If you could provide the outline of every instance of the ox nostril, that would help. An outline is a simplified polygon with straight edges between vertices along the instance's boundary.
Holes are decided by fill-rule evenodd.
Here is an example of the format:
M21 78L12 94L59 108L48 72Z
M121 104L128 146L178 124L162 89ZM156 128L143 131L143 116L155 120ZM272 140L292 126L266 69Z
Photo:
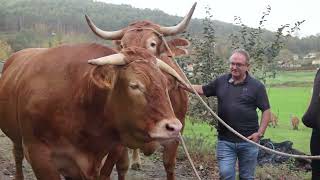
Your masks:
M182 128L182 124L181 123L178 119L174 118L170 119L165 119L159 122L149 133L151 138L164 139L177 138L178 135Z
M165 124L167 125L165 126L168 131L175 131L176 130L174 125L169 124Z

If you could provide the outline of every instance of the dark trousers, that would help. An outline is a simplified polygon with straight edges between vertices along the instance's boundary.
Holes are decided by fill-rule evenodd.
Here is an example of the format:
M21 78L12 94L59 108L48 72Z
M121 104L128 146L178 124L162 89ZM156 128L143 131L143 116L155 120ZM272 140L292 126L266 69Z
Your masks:
M320 130L317 130L313 129L311 137L310 146L311 155L320 155ZM312 160L311 167L312 165L312 180L320 180L320 160Z

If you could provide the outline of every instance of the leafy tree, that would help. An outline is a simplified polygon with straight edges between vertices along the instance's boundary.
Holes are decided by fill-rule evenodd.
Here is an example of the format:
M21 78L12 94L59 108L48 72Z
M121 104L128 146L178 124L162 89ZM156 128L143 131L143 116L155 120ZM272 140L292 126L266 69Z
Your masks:
M30 47L42 47L44 38L43 37L41 34L34 33L34 31L26 30L22 30L22 31L16 34L16 36L14 36L14 38L8 40L8 44L9 42L14 50L15 51L21 50Z
M283 64L292 63L294 59L293 60L293 55L291 51L287 49L283 49L281 50L280 50L279 54L275 59L276 61L281 63Z
M227 67L223 59L217 55L215 50L216 48L216 39L214 23L212 19L212 14L210 13L211 9L210 7L206 7L206 16L203 20L203 38L189 38L193 45L192 52L194 52L191 57L191 61L193 65L193 73L189 77L189 78L193 84L204 84L209 82L226 71ZM203 119L214 125L218 122L210 120L212 119L211 113L204 109L202 103L198 100L196 96L191 96L191 105L189 111L190 115L196 117ZM212 100L207 98L202 98L211 108L216 109L217 101L216 99Z
M243 24L240 17L235 17L236 24L242 27L239 32L230 35L232 49L242 48L248 51L251 57L251 73L265 84L268 77L275 77L277 68L276 69L277 65L275 59L278 55L281 49L284 47L285 43L291 35L293 33L298 30L300 26L305 20L296 22L292 28L290 24L281 25L277 31L272 40L270 41L263 39L263 30L264 24L267 20L267 16L271 13L271 7L267 6L266 10L263 14L259 23L258 28L250 28Z

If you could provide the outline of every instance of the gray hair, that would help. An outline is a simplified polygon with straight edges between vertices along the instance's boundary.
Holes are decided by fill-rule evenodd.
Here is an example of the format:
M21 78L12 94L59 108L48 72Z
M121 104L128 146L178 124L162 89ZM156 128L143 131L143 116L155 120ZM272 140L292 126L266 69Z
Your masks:
M230 57L234 54L237 53L239 53L243 55L244 57L245 55L246 61L249 65L250 56L248 52L246 50L242 49L238 48L240 49L235 49L232 53Z

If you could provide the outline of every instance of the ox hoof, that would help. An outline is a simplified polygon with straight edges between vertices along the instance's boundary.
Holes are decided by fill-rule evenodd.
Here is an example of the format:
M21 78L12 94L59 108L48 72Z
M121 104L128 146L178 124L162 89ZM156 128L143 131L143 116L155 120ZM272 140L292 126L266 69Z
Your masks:
M141 165L138 163L134 163L131 165L131 169L136 170L141 170Z

